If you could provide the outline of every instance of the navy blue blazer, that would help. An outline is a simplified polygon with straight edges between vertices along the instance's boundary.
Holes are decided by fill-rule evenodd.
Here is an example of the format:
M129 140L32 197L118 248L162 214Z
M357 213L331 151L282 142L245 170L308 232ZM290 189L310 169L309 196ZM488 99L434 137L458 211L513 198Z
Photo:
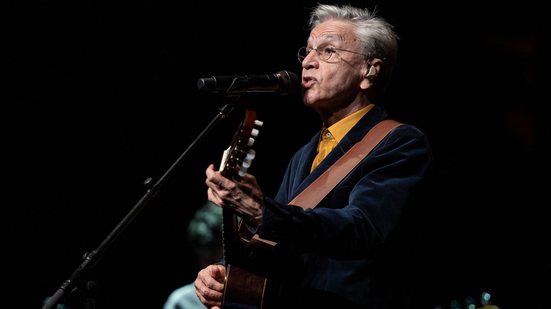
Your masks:
M380 252L391 234L395 230L415 188L423 179L432 158L430 146L424 134L412 125L402 124L387 135L314 209L304 210L297 206L287 205L291 200L311 183L366 134L373 126L387 117L387 113L377 105L362 118L344 137L330 154L310 173L311 165L315 155L320 132L292 156L277 195L273 199L266 197L263 222L259 231L262 238L277 241L279 249L298 254L300 272L293 268L295 285L301 290L313 292L312 295L324 294L333 295L360 308L385 308L391 296L380 271Z

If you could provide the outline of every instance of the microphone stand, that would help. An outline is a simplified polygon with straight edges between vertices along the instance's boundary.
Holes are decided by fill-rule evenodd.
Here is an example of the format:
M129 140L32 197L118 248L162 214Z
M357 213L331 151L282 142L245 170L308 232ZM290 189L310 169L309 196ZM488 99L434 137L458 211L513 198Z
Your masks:
M169 168L156 183L152 183L152 178L148 178L144 181L147 191L122 220L103 241L96 249L84 254L82 263L74 270L68 279L64 281L55 293L47 299L42 309L52 309L56 307L62 299L66 297L67 292L71 293L77 291L77 284L81 279L82 275L86 273L90 267L95 265L100 259L109 247L144 207L159 191L168 178L172 175L174 171L183 161L187 156L206 135L221 119L225 118L230 114L234 107L233 103L240 97L237 96L226 97L233 100L221 107L216 115L197 137ZM87 287L89 289L94 285L88 284ZM91 307L95 307L93 303Z

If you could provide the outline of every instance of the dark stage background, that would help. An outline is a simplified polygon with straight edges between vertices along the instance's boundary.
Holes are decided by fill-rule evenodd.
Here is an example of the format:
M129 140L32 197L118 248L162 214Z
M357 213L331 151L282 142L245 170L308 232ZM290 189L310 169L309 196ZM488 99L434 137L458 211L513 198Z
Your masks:
M306 11L315 1L232 3L156 1L89 1L39 1L10 3L4 43L8 97L3 101L1 118L3 217L4 302L4 308L38 308L80 264L82 254L97 247L146 192L142 181L151 176L155 182L191 144L223 104L223 98L196 90L197 79L214 75L266 73L288 70L301 74L295 51L306 42ZM418 125L434 144L435 159L425 200L420 206L414 226L418 228L409 250L417 308L432 308L487 291L493 294L495 303L504 308L544 308L549 303L549 219L546 201L548 170L541 148L548 135L541 118L549 101L544 80L548 63L546 13L531 1L480 4L474 1L429 3L389 1L352 2L377 8L394 26L401 37L400 62L388 97L389 109L397 119ZM184 234L190 215L206 201L204 170L209 163L217 163L241 114L234 113L218 124L175 171L159 192L117 239L89 275L97 282L97 308L160 308L171 291L193 280L198 269ZM268 195L274 194L289 156L316 131L320 124L314 112L302 106L298 92L285 96L273 94L253 94L242 97L239 106L254 108L265 123L256 147L258 155L251 168Z

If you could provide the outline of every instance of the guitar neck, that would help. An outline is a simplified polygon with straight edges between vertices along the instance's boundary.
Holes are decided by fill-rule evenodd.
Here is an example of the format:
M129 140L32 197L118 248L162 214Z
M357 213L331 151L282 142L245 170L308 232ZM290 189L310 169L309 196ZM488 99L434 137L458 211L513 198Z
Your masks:
M234 136L230 145L223 153L220 168L221 174L227 178L235 180L241 179L247 172L251 165L256 153L253 147L259 132L259 128L263 123L256 119L256 112L250 110L246 110L242 121ZM224 256L227 263L239 263L246 260L245 253L245 248L247 241L240 232L240 227L243 220L232 209L225 207L223 210L223 236Z

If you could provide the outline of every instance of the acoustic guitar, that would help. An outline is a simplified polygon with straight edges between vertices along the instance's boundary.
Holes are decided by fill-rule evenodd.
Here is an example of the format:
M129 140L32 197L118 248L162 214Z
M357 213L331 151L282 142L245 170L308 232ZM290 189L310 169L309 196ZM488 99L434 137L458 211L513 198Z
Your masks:
M223 294L222 309L236 309L240 308L257 309L263 309L268 278L255 271L255 267L250 259L251 252L248 248L255 233L249 230L244 220L231 208L224 207L222 212L223 220L223 247L226 270L225 286ZM220 168L221 174L227 178L237 181L245 175L255 156L255 151L253 147L256 138L263 123L256 118L256 112L252 110L245 110L245 115L228 148L224 151Z

